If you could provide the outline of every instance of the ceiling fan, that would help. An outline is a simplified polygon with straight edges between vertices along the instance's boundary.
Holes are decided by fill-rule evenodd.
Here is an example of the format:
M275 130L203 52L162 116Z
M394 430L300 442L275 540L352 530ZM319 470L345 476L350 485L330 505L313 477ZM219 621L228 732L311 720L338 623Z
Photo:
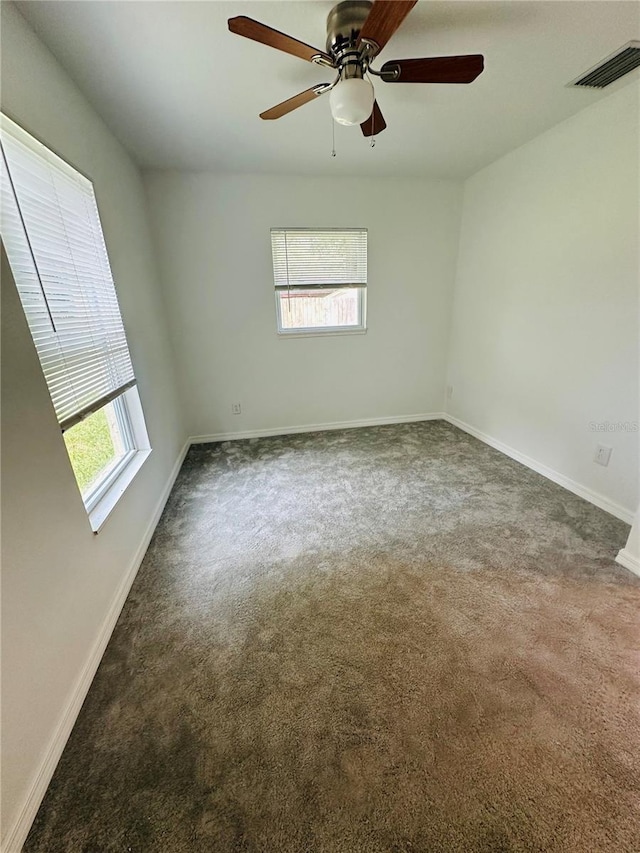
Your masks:
M245 16L230 18L228 24L231 32L262 43L300 58L338 71L334 82L318 84L260 114L261 118L267 120L277 119L329 91L332 116L336 122L346 125L360 124L364 136L374 136L387 127L376 100L373 86L368 77L372 75L387 83L470 83L483 71L484 59L481 54L394 60L386 61L378 71L371 68L371 61L377 56L417 2L412 0L343 0L330 11L327 21L326 53L268 26Z

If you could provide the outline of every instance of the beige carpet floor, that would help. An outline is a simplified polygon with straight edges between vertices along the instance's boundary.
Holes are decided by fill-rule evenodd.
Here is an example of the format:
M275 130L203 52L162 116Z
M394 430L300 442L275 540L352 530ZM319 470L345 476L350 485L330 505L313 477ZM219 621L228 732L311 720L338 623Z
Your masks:
M640 581L613 562L628 533L626 525L441 421L192 447L27 842L26 851L118 851L316 853L463 853L640 851L640 726L639 623Z

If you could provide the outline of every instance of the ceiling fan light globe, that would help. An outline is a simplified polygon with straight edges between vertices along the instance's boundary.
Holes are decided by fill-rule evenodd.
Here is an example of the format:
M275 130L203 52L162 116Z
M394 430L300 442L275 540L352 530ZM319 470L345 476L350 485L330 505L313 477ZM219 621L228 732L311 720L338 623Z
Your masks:
M333 119L338 123L344 125L357 125L367 120L372 113L375 96L373 86L369 80L362 78L351 78L342 80L330 91L330 106Z

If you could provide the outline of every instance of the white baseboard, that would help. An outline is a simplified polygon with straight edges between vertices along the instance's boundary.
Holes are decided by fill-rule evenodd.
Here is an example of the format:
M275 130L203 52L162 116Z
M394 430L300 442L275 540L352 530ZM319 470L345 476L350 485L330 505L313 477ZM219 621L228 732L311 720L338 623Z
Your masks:
M16 819L3 840L1 847L2 853L19 853L27 836L88 692L128 594L141 564L153 534L190 445L187 440L175 463L127 572L121 581L84 666L71 692L67 706L52 737L40 767L36 773L25 801Z
M331 422L298 426L286 426L266 429L250 430L193 436L189 439L192 444L220 442L224 441L267 437L312 432L346 429L444 419L444 412L390 416L338 422Z
M616 562L623 566L636 575L640 577L640 559L625 549L621 549L616 556Z
M631 525L634 517L634 511L629 510L604 496L590 489L519 451L449 414L445 413L442 417L448 422L531 469L598 507Z

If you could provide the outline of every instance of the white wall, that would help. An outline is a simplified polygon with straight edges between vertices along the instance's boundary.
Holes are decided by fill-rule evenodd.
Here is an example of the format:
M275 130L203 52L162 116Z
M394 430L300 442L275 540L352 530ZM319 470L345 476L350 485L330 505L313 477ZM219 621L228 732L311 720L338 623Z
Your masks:
M602 496L632 516L638 502L638 432L593 432L591 423L638 423L638 276L639 244L638 213L638 88L631 84L583 111L476 174L465 185L448 380L454 389L447 411L459 419ZM609 468L596 465L592 459L597 442L613 447Z
M2 803L3 850L16 849L53 767L43 768L58 726L62 725L83 674L90 677L103 624L118 613L111 608L125 588L186 436L176 394L165 316L162 309L146 219L146 204L140 176L129 157L13 7L2 3L2 108L13 118L94 180L104 231L147 422L153 452L97 537L93 535L79 494L11 275L3 259L2 280Z
M214 434L436 412L442 411L447 340L458 237L461 187L458 183L383 179L353 180L151 172L145 175L150 207L191 435ZM271 226L339 226L367 227L369 252L368 329L367 335L281 339L277 338L270 241ZM232 402L242 403L242 415L231 415Z

